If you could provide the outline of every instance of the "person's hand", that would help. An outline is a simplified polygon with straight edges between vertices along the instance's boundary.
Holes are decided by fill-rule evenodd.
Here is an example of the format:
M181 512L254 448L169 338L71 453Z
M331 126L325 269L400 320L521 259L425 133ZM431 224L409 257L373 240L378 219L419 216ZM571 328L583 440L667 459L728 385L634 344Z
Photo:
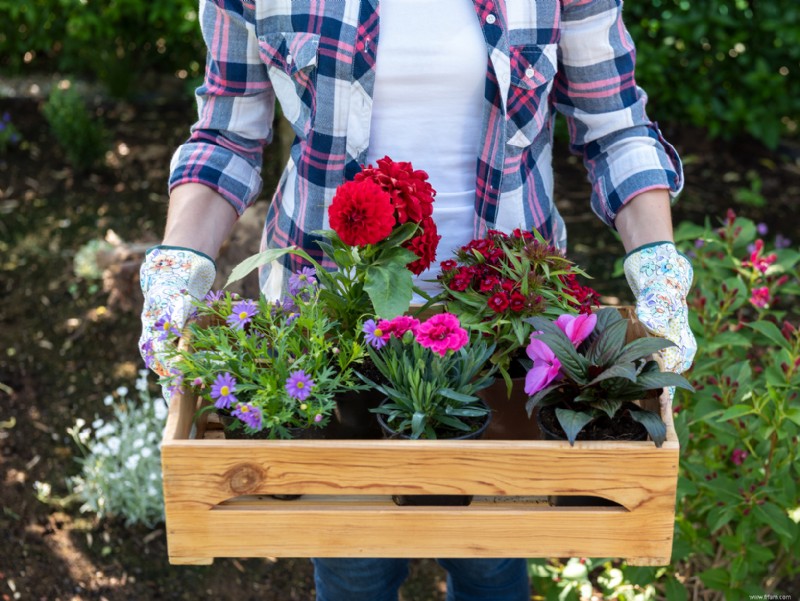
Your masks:
M175 343L169 340L170 334L179 335L193 308L193 300L203 298L210 290L216 275L215 263L207 256L189 249L166 246L157 246L148 251L140 271L140 281L144 302L141 316L142 332L139 342L140 351L147 367L162 377L170 374L166 351Z
M682 373L690 368L698 346L688 324L688 311L686 299L693 280L693 269L688 259L676 249L670 241L643 246L629 253L624 262L624 270L628 283L636 298L636 311L638 319L649 332L672 341L677 346L664 349L661 353L665 369L677 373Z

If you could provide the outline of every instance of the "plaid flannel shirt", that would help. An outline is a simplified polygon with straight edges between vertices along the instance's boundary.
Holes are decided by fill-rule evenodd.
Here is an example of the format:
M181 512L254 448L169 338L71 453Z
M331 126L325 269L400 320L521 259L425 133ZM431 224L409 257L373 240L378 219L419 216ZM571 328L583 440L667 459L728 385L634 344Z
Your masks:
M380 39L379 0L200 0L200 21L208 52L204 83L197 90L199 117L188 140L172 156L170 188L189 181L205 184L224 196L240 214L256 200L261 188L262 147L271 141L275 99L297 135L269 210L262 241L264 247L300 246L321 260L313 230L328 229L327 209L338 185L356 175L365 161L369 139L375 62ZM480 152L475 165L476 194L473 218L476 238L491 229L535 228L562 248L566 243L566 231L553 201L552 146L553 122L556 110L567 119L572 151L582 156L592 185L591 207L610 227L623 204L646 189L668 189L674 199L683 185L680 159L645 113L647 97L634 81L635 48L622 20L622 0L472 0L486 42L487 62ZM276 294L286 280L286 269L298 269L300 261L291 255L282 269L272 269L264 292ZM415 157L391 157L413 162Z

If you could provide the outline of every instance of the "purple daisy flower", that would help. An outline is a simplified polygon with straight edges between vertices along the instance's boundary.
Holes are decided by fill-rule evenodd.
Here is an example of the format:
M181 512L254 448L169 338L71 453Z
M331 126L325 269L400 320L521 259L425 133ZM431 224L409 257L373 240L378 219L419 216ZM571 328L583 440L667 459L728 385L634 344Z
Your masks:
M177 336L179 336L180 332L173 321L171 312L168 312L157 320L154 326L156 330L160 332L159 340L166 340L170 334Z
M379 349L385 346L386 342L383 338L383 331L381 330L373 319L368 319L363 325L362 330L365 335L365 341L375 349Z
M286 379L285 389L290 396L298 400L303 401L307 399L311 394L311 390L315 384L313 380L302 369L290 375L290 377Z
M236 391L236 379L227 372L217 377L211 389L211 396L215 401L215 407L222 409L227 409L237 400L233 393Z
M226 322L234 329L243 329L251 320L254 315L258 313L258 309L256 305L253 301L248 299L238 302L233 305L231 314L227 317Z
M317 281L315 277L316 271L314 268L304 267L301 270L291 275L288 282L288 291L290 295L295 296L307 288L315 286Z
M247 426L254 430L261 430L262 426L262 417L260 409L248 403L239 403L233 411L232 415L242 421Z
M209 291L204 298L206 305L210 307L216 302L221 301L223 296L223 290L218 290L216 291Z

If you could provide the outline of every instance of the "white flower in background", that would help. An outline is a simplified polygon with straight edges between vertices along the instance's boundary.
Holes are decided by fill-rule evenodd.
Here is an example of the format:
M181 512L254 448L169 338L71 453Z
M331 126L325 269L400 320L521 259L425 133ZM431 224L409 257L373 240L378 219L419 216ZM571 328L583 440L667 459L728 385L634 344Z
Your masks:
M68 480L71 492L82 501L81 511L95 512L100 518L115 515L124 518L128 525L140 523L151 526L163 520L163 494L161 486L160 439L165 423L167 411L162 398L152 399L148 384L149 371L142 369L136 382L136 394L131 398L126 398L130 390L125 386L118 387L114 393L125 403L115 403L113 395L105 395L102 403L112 409L113 415L105 419L96 416L91 425L95 432L83 427L88 423L82 418L77 419L74 427L67 430L85 455L78 460L81 465L81 472ZM47 490L48 483L39 483L35 488L43 493Z

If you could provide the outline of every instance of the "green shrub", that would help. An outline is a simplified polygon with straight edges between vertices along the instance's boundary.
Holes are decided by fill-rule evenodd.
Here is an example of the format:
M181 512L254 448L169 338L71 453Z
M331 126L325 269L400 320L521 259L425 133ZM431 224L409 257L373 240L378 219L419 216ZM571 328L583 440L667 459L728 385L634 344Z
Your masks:
M775 248L758 235L765 229L730 212L720 227L683 224L675 232L685 252L694 254L695 281L690 300L692 327L700 348L690 378L697 389L694 395L677 392L675 425L683 448L678 489L678 517L673 559L679 561L677 571L694 575L704 588L722 592L726 600L747 599L748 595L792 592L778 588L800 572L796 559L800 554L800 447L800 324L797 304L800 299L799 253L793 248Z
M171 0L167 2L147 2L143 0L15 0L0 0L0 14L8 15L9 31L0 34L0 68L10 73L21 73L24 67L61 71L72 74L97 77L107 85L113 95L125 96L137 91L135 86L144 71L172 72L182 69L189 75L198 75L206 54L197 22L197 0Z
M703 126L714 136L728 138L746 133L774 147L781 136L797 132L800 115L800 4L795 0L772 0L768 2L745 0L655 0L651 2L626 2L625 7L626 22L638 47L637 80L651 96L651 113L660 119Z
M82 97L71 85L67 89L54 88L47 101L42 108L42 112L53 134L72 165L79 170L86 170L98 163L109 147L109 135L101 123L92 117Z

